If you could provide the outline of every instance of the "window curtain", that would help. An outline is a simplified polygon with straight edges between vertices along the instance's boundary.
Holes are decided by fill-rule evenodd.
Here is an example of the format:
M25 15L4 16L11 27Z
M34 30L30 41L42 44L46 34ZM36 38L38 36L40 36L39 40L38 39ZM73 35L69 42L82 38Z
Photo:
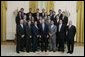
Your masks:
M40 10L41 13L43 8L46 9L46 1L38 1L38 7Z
M77 4L77 28L76 26L77 31L76 36L77 38L76 39L78 43L84 43L84 1L78 1Z
M52 1L47 1L46 4L46 10L49 15L49 10L54 10L54 2Z
M1 1L1 41L5 41L6 39L6 15L7 5L7 1Z

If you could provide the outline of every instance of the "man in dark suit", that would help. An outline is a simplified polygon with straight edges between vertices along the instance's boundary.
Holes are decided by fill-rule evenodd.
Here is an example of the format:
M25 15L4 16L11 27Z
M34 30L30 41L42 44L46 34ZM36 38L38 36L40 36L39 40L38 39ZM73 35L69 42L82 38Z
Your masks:
M25 8L21 8L20 10L22 18L23 20L24 18L24 14L25 16L24 9Z
M74 37L76 32L76 28L73 24L72 26L72 21L69 21L69 25L67 31L67 42L68 52L66 53L71 53L72 55L74 48Z
M31 26L31 22L30 19L26 25L26 50L27 52L31 51L31 39L29 38L32 38Z
M39 33L39 29L37 25L37 21L35 21L33 26L32 29L32 50L33 52L37 51L37 49L38 45L37 47L38 41Z
M25 16L24 9L25 8L21 8L16 17L16 23L17 25L20 24L20 20L23 19L24 19L24 14Z
M68 21L68 17L66 15L65 17L65 12L63 10L62 14L63 14L62 18L63 22L63 24L67 25Z
M41 51L45 50L45 53L47 51L48 43L48 39L46 38L50 37L48 35L48 28L47 24L46 24L44 19L42 19L42 24L40 26L40 33L41 37L40 35L41 39Z
M33 19L32 18L32 13L27 13L26 16L27 16L26 21Z
M40 12L40 15L43 19L45 16L45 9L43 7L42 12L41 14Z
M51 20L55 21L54 22L55 24L56 20L56 12L54 10L52 13Z
M65 12L63 10L62 15L63 13L62 19L63 23L65 26L65 44L66 42L66 29L68 21L68 17L66 15L65 17Z
M62 16L63 16L61 9L59 9L58 12L57 16L58 15L60 17L58 18L62 20Z
M50 18L52 15L53 10L50 10L49 13Z
M58 47L59 41L59 34L58 36L59 32L58 30L59 24L59 16L57 14L56 19L56 20L54 24L57 26L56 38L56 47Z
M40 20L39 19L40 13L39 14L39 9L36 9L36 13L33 14L35 22L36 21Z
M29 8L29 12L25 15L27 16L26 20L28 20L32 19L33 13L32 12L32 8Z
M19 51L24 51L25 45L25 26L23 24L23 20L20 20L20 24L18 25L17 26L17 41L16 52L19 53Z
M58 33L59 37L59 44L58 51L60 51L64 52L64 43L65 31L65 26L66 25L62 24L62 20L60 20L60 23L58 29L59 35Z
M19 25L20 23L21 18L22 20L21 12L19 11L16 17L16 21L15 19L16 23L16 25Z

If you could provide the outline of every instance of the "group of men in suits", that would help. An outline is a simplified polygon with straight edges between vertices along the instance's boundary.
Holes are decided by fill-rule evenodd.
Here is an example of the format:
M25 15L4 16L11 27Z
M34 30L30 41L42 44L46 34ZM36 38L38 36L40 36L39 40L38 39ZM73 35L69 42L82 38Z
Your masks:
M29 11L28 13L24 13L24 9L22 8L21 8L16 17L16 31L17 37L16 35L17 39L17 43L16 48L17 53L19 53L19 51L24 51L26 50L28 52L32 51L34 52L38 51L39 48L41 51L45 51L46 52L47 50L55 52L57 50L63 52L64 52L64 44L67 43L68 51L67 53L73 53L74 45L74 38L76 30L75 26L73 24L72 26L72 21L69 21L69 25L67 25L68 21L68 17L66 15L65 17L65 12L63 11L62 13L61 9L58 10L58 14L56 15L55 11L51 10L50 10L48 15L46 11L45 13L45 9L42 9L42 11L40 14L39 9L36 9L36 13L32 13L32 9L30 8L29 7Z

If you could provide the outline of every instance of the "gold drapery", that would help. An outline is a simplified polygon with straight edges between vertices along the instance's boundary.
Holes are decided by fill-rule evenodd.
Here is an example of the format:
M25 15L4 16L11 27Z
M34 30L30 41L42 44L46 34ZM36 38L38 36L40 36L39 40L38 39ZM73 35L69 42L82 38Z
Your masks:
M32 12L36 12L36 10L38 7L38 1L29 1L29 8L32 8ZM46 5L45 3L46 7L46 12L49 13L49 10L54 10L54 2L52 1L46 1Z
M49 10L54 10L54 2L52 1L46 1L46 10L49 15Z
M38 7L38 1L29 1L29 8L32 8L32 11L33 13L37 11L36 10Z
M76 35L77 39L76 37L77 42L82 43L84 43L84 1L78 1L77 4L77 29L76 27L77 31Z
M6 39L6 15L7 5L7 1L1 1L1 41L5 41Z

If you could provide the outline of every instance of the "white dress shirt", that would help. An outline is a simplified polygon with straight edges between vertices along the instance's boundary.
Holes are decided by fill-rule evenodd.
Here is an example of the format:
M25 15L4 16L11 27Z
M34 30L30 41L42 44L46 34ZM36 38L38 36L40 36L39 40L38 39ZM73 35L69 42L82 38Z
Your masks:
M44 31L45 24L43 22L42 27Z
M52 29L54 25L51 25L51 29Z
M23 28L23 24L20 24L22 28Z
M36 25L35 26L38 30L38 26Z
M63 24L60 24L59 27L59 33L62 25Z
M71 26L73 25L69 25L69 29Z

